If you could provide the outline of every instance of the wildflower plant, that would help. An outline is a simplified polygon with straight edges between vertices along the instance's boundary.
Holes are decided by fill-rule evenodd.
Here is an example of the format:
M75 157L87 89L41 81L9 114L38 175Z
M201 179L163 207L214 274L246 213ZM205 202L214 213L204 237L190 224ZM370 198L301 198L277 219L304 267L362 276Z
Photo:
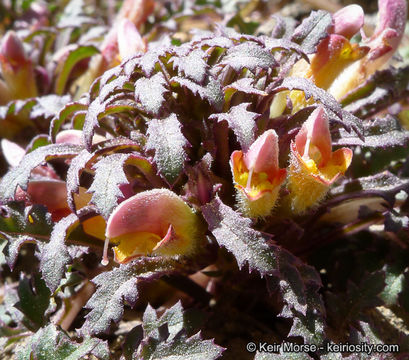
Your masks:
M1 2L0 33L0 131L2 155L0 189L0 254L2 290L0 294L0 355L26 359L167 359L242 359L342 359L342 352L332 352L328 344L396 344L384 353L370 353L370 359L397 358L409 354L408 217L408 195L409 191L407 109L409 84L405 30L407 7L406 0L380 0L377 24L370 30L361 7L353 4L333 13L318 9L297 19L271 14L271 1L142 1L102 2L98 9L92 1L72 0L67 3ZM283 344L304 345L304 352L289 352L280 346L268 354L260 344ZM349 360L356 355L342 351Z

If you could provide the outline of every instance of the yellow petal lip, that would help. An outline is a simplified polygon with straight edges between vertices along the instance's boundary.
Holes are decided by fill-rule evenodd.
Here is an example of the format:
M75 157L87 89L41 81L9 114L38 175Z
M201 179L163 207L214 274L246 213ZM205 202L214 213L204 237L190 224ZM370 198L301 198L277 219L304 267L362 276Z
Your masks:
M114 211L108 220L105 236L112 242L120 243L114 249L116 261L122 263L127 262L136 256L151 255L173 256L188 255L194 251L201 233L200 221L194 212L178 195L167 189L154 189L139 193L121 203Z
M351 149L347 148L342 148L337 150L331 154L331 157L325 166L319 167L317 165L313 160L307 160L301 156L301 154L297 151L296 146L293 141L291 145L291 150L294 155L303 168L307 170L312 178L325 185L329 186L335 182L340 176L344 174L350 165L352 161L353 153Z

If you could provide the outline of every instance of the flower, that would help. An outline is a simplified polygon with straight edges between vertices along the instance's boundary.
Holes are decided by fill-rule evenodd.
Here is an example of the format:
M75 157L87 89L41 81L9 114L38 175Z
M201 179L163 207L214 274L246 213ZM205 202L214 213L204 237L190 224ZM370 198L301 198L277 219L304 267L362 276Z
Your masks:
M340 102L350 91L363 84L366 79L376 71L381 69L386 65L397 49L404 33L407 10L406 0L379 0L379 18L377 26L372 36L367 39L363 33L364 13L361 7L357 5L351 5L343 8L332 15L333 24L328 31L329 35L318 43L316 53L310 57L310 63L302 59L295 64L290 74L291 76L307 78L319 87L325 89ZM297 90L278 93L271 104L271 118L281 115L287 105L286 100L287 94L293 103L292 114L308 105L313 104L313 99L306 101L304 92ZM350 38L361 30L364 40L360 43L351 43Z
M172 256L189 255L194 252L198 240L201 234L201 224L197 215L181 198L171 191L163 188L140 192L121 203L113 212L107 221L106 240L102 264L108 264L107 250L109 241L118 244L113 248L116 262L125 263L136 257L146 255L155 255Z
M300 214L310 207L318 203L326 194L331 184L334 183L339 176L343 175L348 168L352 160L352 150L347 148L342 148L332 152L331 138L328 120L323 108L319 106L312 113L303 125L291 145L291 149L289 175L288 188L290 192L290 201L292 213Z
M247 152L235 151L231 154L230 164L237 193L238 202L241 209L244 214L250 217L260 217L269 215L277 200L280 187L286 176L286 170L278 167L278 137L274 130L268 130L261 135L257 139L250 147Z
M23 44L14 31L8 31L2 40L0 47L0 62L1 74L4 80L5 81L0 80L0 104L3 104L14 99L23 99L37 96L37 92L34 69L32 62L24 50Z

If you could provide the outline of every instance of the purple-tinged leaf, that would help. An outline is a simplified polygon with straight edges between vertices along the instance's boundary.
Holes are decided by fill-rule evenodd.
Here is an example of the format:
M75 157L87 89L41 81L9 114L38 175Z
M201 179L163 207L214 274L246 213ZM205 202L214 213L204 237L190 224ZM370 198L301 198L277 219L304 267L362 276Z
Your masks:
M49 289L53 292L57 289L65 272L65 267L69 264L72 259L68 251L65 241L69 235L79 223L78 217L74 214L70 214L70 215L62 219L55 225L50 237L50 241L44 247L41 253L40 270L45 281Z
M0 181L0 199L4 201L13 198L17 187L20 186L23 190L27 190L27 184L32 170L46 161L56 158L71 158L78 154L82 150L82 146L65 144L53 144L45 146L39 148L24 156L20 163L17 167L11 169Z
M212 202L202 207L203 215L209 226L209 229L216 239L219 244L224 247L236 257L239 268L241 268L247 263L250 271L257 270L261 275L272 274L278 272L278 263L276 249L270 247L267 243L267 237L261 233L251 228L251 220L240 215L231 208L223 203L217 196Z
M174 305L170 308L166 310L164 314L159 318L158 318L155 310L148 304L143 317L143 325L142 323L145 338L150 337L160 340L160 329L163 325L167 324L167 328L169 333L167 340L174 338L179 332L185 328L185 320L183 312L183 308L180 301Z
M67 172L67 177L66 181L67 185L67 202L70 208L74 212L76 212L76 209L73 196L74 194L79 192L80 178L82 172L86 167L89 162L93 156L93 154L84 149L74 158L72 160Z
M147 52L141 56L130 60L124 66L124 73L129 76L135 71L135 68L140 68L147 77L151 77L154 71L156 66L159 66L160 57L164 57L173 53L172 49L166 44L162 44L164 45L159 45L154 48L150 46Z
M257 131L256 121L260 115L254 112L246 111L250 103L243 103L241 104L230 108L229 113L224 113L216 114L212 115L209 119L213 119L219 121L227 121L230 129L232 129L238 140L240 144L243 151L247 151L251 144L254 142L256 129Z
M112 104L109 98L114 93L122 90L124 85L128 80L126 76L119 76L108 83L100 89L100 92L98 97L90 103L85 119L83 131L84 139L84 143L89 150L92 144L92 140L95 128L98 126L100 120L107 115L133 109L134 108L127 104Z
M303 21L295 30L291 38L292 41L300 45L306 54L312 54L316 52L316 48L320 41L327 37L329 28L332 24L332 17L328 12L321 10L311 12L310 16L303 20Z
M208 65L203 58L205 54L204 50L198 49L192 50L194 51L189 51L187 55L183 56L175 56L170 59L169 62L173 62L173 67L178 69L178 76L184 76L188 78L199 84L203 84L205 80L207 72L209 66Z
M225 99L226 103L228 103L236 92L240 92L251 95L266 96L268 96L266 92L256 88L254 85L254 79L250 78L242 78L224 87L223 90L225 94Z
M112 321L117 322L122 318L124 302L128 303L132 308L139 296L137 284L142 282L152 280L160 277L171 272L175 265L174 261L169 259L165 260L161 258L151 258L143 257L139 259L105 272L95 277L92 281L96 284L97 289L86 305L86 308L91 310L86 316L86 320L81 330L82 333L99 334L106 332L109 328Z
M64 95L60 96L52 94L36 98L36 103L31 110L30 114L30 118L37 118L48 119L54 117L56 113L58 113L72 98L68 95Z
M82 111L87 109L89 104L85 103L84 104L81 100L77 102L73 102L66 105L59 111L58 115L54 117L52 121L51 121L49 134L52 140L55 141L55 138L60 129L62 125L67 119L70 116L79 111ZM83 99L84 102L88 99Z
M5 239L7 243L3 251L5 256L6 261L11 270L13 271L19 252L22 246L27 243L37 243L37 240L33 237L26 235L11 235L0 231L1 236Z
M301 46L291 41L283 39L275 39L267 36L263 36L262 39L263 42L265 47L271 52L283 50L281 51L290 51L295 53L306 60L308 62L309 62L309 58L308 57Z
M319 101L324 107L328 115L339 123L350 133L351 127L361 139L363 139L362 130L362 121L347 111L343 110L340 105L333 96L329 94L329 93L313 84L310 80L304 78L290 77L286 77L279 86L274 88L270 93L274 94L285 89L290 90L299 90L303 91L307 100L312 97L315 101Z
M181 173L183 169L187 156L184 148L189 145L181 130L181 125L174 113L167 118L163 119L154 119L149 122L147 133L149 137L146 146L147 150L155 150L154 160L158 168L159 173L166 178L169 183L173 184Z
M267 70L274 67L278 66L278 64L274 57L269 50L252 41L248 41L228 49L219 66L230 66L234 71L239 72L245 69L247 69L254 73L258 69L262 69Z
M30 341L17 349L18 359L25 360L35 359L40 360L52 359L55 360L79 360L87 358L92 355L98 359L104 360L108 360L110 357L108 346L106 341L103 341L97 338L87 337L80 343L74 341L64 332L60 330L53 324L49 324L48 326L42 328L33 335L30 339Z
M129 154L124 154L116 153L103 158L93 165L93 169L95 170L94 180L87 192L93 193L92 194L91 202L96 205L97 208L101 214L107 220L112 211L117 205L119 199L125 197L119 186L129 183L123 168L124 168L125 163L131 155Z
M135 101L140 102L142 110L153 116L160 116L161 109L165 101L165 96L169 91L165 77L162 73L158 73L149 78L143 78L138 79L135 83Z
M170 359L175 360L183 360L187 359L198 360L215 360L219 358L224 350L225 349L217 345L211 340L202 340L200 333L197 334L189 338L181 332L179 335L166 342L159 342L151 337L141 351L141 358L148 360Z
M358 196L367 195L374 195L382 197L391 204L393 204L395 200L395 195L402 190L408 189L409 183L409 179L402 179L393 174L388 171L383 171L383 172L375 175L349 180L334 188L330 191L334 195L344 195L342 199L352 198L352 195Z
M355 89L349 92L340 102L346 110L361 118L368 118L392 105L402 99L408 97L409 93L409 66L387 69L376 72L363 83Z
M29 153L35 150L40 147L44 146L49 145L51 144L49 136L44 134L34 136L28 145L27 145L25 153Z
M222 36L215 36L217 37L213 37L199 40L200 41L193 41L194 45L197 46L208 48L213 48L217 47L223 49L227 49L233 46L234 42L230 39L226 37Z
M202 100L206 100L216 111L221 111L223 107L224 100L224 96L222 88L219 82L210 76L206 84L202 86L197 84L191 80L179 77L174 77L170 79L171 85L175 87L180 86L185 88L192 92L195 96L198 95Z
M340 131L340 138L334 141L334 145L359 146L371 148L388 148L397 146L406 147L409 139L409 131L404 130L397 119L389 115L382 118L377 118L364 122L363 134L366 141L363 141L358 137L353 134L349 134L341 128Z
M286 17L274 14L272 17L275 21L275 23L274 27L271 32L271 37L273 38L290 39L294 32L296 25L296 20L291 17Z

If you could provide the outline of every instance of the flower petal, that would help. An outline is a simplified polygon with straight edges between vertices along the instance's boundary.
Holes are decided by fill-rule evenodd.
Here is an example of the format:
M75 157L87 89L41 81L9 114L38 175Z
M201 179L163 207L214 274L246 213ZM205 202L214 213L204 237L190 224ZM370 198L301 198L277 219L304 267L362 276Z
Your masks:
M336 34L341 35L349 39L359 31L363 27L364 23L364 12L361 6L354 4L352 4L341 9L333 14L333 19L334 25L333 32Z

